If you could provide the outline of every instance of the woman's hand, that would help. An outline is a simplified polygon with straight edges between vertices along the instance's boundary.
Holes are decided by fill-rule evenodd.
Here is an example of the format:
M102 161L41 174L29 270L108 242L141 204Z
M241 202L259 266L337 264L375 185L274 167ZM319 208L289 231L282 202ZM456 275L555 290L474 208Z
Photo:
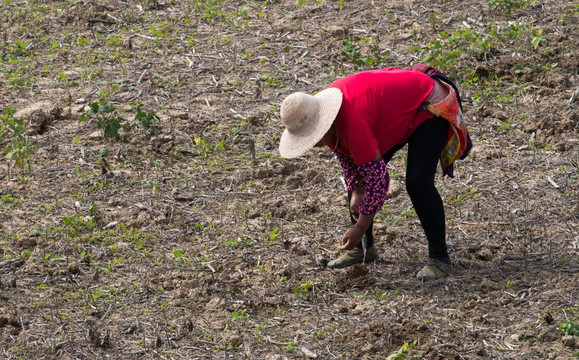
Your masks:
M359 206L364 196L365 190L363 187L358 188L352 192L350 202L350 209L352 216L356 222L357 221L358 221L360 215L359 212Z
M352 227L347 230L342 239L342 246L339 248L342 250L351 250L360 243L365 233L374 219L375 213L370 214L360 214L358 217L357 223Z
M342 250L351 250L359 244L366 230L357 225L355 225L347 230L342 239L342 246L339 248Z

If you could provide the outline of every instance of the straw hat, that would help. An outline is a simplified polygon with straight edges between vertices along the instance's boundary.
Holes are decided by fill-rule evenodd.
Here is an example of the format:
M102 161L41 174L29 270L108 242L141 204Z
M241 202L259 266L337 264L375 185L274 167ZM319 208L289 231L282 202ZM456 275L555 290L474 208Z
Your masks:
M294 158L302 155L320 141L330 128L334 121L339 111L342 101L342 94L340 90L336 88L328 88L318 93L314 96L299 92L289 95L282 103L280 112L281 120L285 127L280 140L279 151L281 156L287 158Z

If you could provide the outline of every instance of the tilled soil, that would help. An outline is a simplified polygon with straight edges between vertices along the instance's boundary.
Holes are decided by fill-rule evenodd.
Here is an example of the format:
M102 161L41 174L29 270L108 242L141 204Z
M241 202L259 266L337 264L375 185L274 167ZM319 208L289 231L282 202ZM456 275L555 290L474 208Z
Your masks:
M19 139L11 129L1 134L3 150L26 137L38 151L28 156L3 157L0 166L0 226L3 257L0 261L0 359L146 359L150 358L347 359L402 359L579 359L579 180L579 100L574 100L579 84L578 1L519 2L515 1L215 1L5 1L0 6L0 86L0 113L5 131L10 106L26 126ZM392 181L388 200L374 223L379 259L373 263L332 271L324 267L334 257L349 220L340 166L328 150L315 150L298 159L280 159L277 150L280 134L279 107L285 96L297 91L316 93L338 78L364 69L391 66L404 68L427 61L451 75L459 85L474 147L469 157L456 163L454 179L437 176L436 183L444 201L453 271L446 279L422 283L414 277L427 258L427 243L404 187L405 148L388 164ZM117 107L101 118L131 125L115 138L105 138L96 115L79 120L93 102ZM159 125L146 129L134 120L136 102L159 117Z

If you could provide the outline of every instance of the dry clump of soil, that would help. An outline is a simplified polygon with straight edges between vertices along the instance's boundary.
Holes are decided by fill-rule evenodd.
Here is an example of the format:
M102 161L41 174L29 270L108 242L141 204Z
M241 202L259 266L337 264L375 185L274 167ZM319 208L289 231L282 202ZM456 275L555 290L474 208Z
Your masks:
M443 359L568 359L578 356L579 340L564 328L579 324L579 234L578 225L579 103L571 101L579 83L577 4L555 0L506 9L506 2L445 1L376 1L369 3L322 1L208 2L108 1L5 3L2 12L0 62L1 103L19 110L15 116L28 119L24 134L39 151L31 156L31 169L20 169L9 159L2 159L0 215L4 257L0 262L0 358L260 358L384 359L406 346L408 358ZM328 151L313 151L301 158L287 161L276 155L281 128L278 111L283 98L294 91L317 92L341 76L375 66L410 67L436 48L436 39L444 42L438 60L459 84L474 146L471 156L456 165L456 178L436 178L446 208L448 243L454 263L450 278L422 284L413 277L427 258L426 240L404 189L404 149L389 165L393 185L386 205L374 224L380 258L375 263L331 271L323 266L336 255L340 237L349 223L339 166ZM133 127L118 139L105 139L95 120L78 120L100 96L118 108L116 116ZM160 117L159 126L146 130L134 122L131 102L140 102ZM454 43L440 36L469 28L481 37L450 55ZM4 149L13 140L4 136Z

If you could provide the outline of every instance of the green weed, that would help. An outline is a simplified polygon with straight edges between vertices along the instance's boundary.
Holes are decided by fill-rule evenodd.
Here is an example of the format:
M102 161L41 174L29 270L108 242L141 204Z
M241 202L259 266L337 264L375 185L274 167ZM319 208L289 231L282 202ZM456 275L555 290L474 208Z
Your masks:
M309 280L299 285L294 287L294 296L299 299L308 300L315 296L314 288L313 287L313 283Z
M373 60L362 56L360 53L360 49L354 42L351 37L349 37L342 42L342 50L347 56L353 64L360 68L364 68L373 64Z
M26 163L28 170L30 170L31 164L31 156L38 151L36 146L31 144L30 139L24 135L25 127L24 123L25 119L21 118L17 118L13 116L16 112L15 108L7 107L4 114L0 116L0 141L4 141L6 139L10 139L9 144L4 150L6 158L11 159L15 162L16 165L23 169Z
M97 121L97 128L102 130L103 138L120 138L119 130L123 128L126 132L130 132L130 124L121 125L121 120L117 115L117 108L112 105L102 97L98 103L93 103L89 104L89 110L80 116L79 122L82 122L86 119L95 117Z
M515 10L521 9L527 5L527 1L525 0L487 0L489 5L491 8L496 9L500 9L503 13L508 14Z
M501 126L497 129L500 131L506 132L509 135L514 133L514 129L512 127L513 123L513 119L511 116L510 118L504 121L501 121Z
M349 59L352 64L355 65L356 69L369 69L382 66L385 64L390 53L386 51L382 53L378 47L379 39L374 39L374 44L370 48L370 52L372 56L363 56L361 53L361 49L350 36L342 42L341 50ZM361 40L361 42L366 42L370 40L369 38Z
M544 47L548 45L548 41L547 40L542 34L542 29L534 29L533 27L532 32L532 36L531 43L532 47L534 50L538 50L539 48Z
M190 152L195 153L202 156L206 160L212 155L216 154L225 148L225 142L221 141L215 144L211 144L208 140L205 139L200 136L194 138L194 140L196 147L189 149Z
M577 23L577 17L579 17L579 4L575 4L577 5L569 5L569 8L565 11L563 11L564 14L561 19L561 25L566 26L564 25L570 24Z
M427 43L423 47L419 46L411 46L409 49L419 53L422 62L435 67L443 71L447 71L452 68L461 55L461 49L454 45L455 37L451 37L444 32L440 33L441 38Z
M560 324L558 330L561 332L566 335L579 336L579 322L578 322L574 320L568 320Z
M420 353L418 350L418 344L416 340L411 343L405 342L398 351L394 352L387 357L387 360L393 360L412 359L416 359L420 358Z
M235 311L232 312L232 320L237 321L245 322L248 318L248 315L246 315L246 309L244 309L239 312Z
M11 72L9 72L5 75L8 80L8 87L14 89L18 89L25 88L31 86L36 82L34 76L26 76L22 74Z
M275 227L270 233L264 232L263 231L261 235L264 236L266 242L270 245L274 245L275 243L276 238L279 236L278 231L278 227Z
M145 105L141 102L130 102L131 108L127 111L135 114L134 119L136 124L141 126L147 130L151 129L159 125L160 119L154 110L145 111L142 109Z
M63 217L62 220L65 225L66 226L57 230L62 230L65 235L70 238L77 237L81 232L89 230L94 227L94 223L92 218L88 217L84 217L78 214L68 217Z
M563 309L565 313L566 317L573 317L563 322L562 322L558 329L562 333L565 335L570 335L574 336L579 337L579 313L576 313L576 308L570 308L572 307Z

